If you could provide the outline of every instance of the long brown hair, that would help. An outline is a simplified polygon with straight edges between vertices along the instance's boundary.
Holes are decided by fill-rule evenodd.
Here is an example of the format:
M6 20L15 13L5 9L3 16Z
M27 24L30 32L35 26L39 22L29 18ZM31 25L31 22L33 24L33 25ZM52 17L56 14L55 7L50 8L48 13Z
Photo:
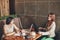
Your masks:
M48 28L52 23L54 20L55 22L55 17L54 19L48 20L47 24L46 24ZM48 18L50 14L51 16L56 14L52 13L49 13L48 16Z

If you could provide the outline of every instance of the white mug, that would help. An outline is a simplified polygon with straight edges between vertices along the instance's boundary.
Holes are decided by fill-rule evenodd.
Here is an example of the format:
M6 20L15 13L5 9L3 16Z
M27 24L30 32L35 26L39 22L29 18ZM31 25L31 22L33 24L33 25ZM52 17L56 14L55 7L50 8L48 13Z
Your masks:
M35 32L31 32L31 35L34 39L36 37L36 33Z
M26 35L26 31L24 30L22 30L22 36L25 36Z

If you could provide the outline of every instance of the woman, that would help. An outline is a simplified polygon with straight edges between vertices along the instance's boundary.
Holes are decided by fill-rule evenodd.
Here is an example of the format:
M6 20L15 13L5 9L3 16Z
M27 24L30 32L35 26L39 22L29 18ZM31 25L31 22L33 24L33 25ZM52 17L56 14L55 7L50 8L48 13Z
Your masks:
M12 17L8 17L6 20L6 24L4 26L4 36L5 38L15 36L17 32L18 34L19 32L19 28L15 26L17 25L14 24L14 21Z
M48 37L54 38L55 36L55 30L56 26L55 19L55 14L54 13L50 13L49 15L48 13L48 21L46 25L48 26L45 28L41 28L41 27L38 29L42 29L47 31L45 32L38 32L43 35L42 36L48 35Z

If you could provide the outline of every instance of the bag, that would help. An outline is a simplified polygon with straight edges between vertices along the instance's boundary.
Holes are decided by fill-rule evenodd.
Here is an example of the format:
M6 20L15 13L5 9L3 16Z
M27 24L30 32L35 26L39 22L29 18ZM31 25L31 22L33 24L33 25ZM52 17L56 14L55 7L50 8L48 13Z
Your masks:
M49 38L44 37L40 40L54 40L54 39L49 37Z
M47 38L44 40L55 40L52 38Z
M40 40L46 40L46 37L44 37Z

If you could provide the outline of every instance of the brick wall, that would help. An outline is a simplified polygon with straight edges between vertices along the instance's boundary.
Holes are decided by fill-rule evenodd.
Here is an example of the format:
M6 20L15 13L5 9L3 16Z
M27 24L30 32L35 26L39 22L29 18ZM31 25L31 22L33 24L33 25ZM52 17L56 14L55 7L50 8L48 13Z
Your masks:
M29 27L29 25L33 22L34 22L39 26L43 25L46 21L48 13L52 12L56 14L56 20L57 26L56 31L59 31L60 29L59 25L60 27L60 20L59 22L60 18L60 0L15 0L15 10L17 15L21 18L23 27Z

